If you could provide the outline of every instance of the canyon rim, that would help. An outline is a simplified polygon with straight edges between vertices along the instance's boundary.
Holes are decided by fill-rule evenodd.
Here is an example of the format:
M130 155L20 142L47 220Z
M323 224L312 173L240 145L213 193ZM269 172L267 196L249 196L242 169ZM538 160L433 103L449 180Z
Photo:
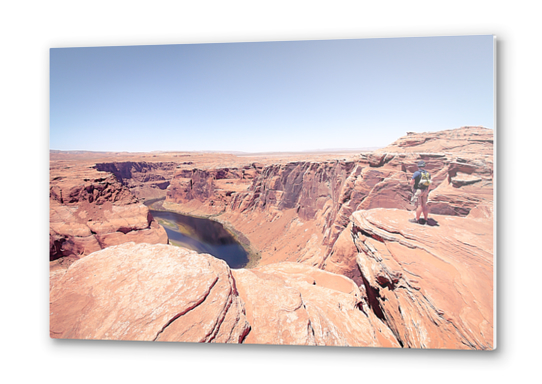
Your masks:
M453 38L379 39L345 41L293 42L53 49L51 53L51 131L49 209L50 338L74 339L475 350L496 349L495 151L493 121L493 36L463 37ZM422 160L432 179L428 196L429 220L415 224L411 180ZM453 125L457 120L478 121L488 124Z

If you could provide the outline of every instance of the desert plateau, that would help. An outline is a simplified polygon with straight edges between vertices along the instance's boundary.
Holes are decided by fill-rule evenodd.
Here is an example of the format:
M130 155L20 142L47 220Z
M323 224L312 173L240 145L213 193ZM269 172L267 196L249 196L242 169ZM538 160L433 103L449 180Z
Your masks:
M57 339L125 340L402 348L488 350L495 348L494 151L494 131L477 125L433 132L408 132L387 146L376 150L280 153L50 151L50 253L50 337ZM433 178L428 198L430 220L424 225L408 221L414 217L410 181L421 159ZM244 252L238 264L212 254L215 245ZM189 238L214 245L191 245L181 239ZM186 218L186 225L169 218L173 215ZM216 234L210 234L209 224L216 226Z

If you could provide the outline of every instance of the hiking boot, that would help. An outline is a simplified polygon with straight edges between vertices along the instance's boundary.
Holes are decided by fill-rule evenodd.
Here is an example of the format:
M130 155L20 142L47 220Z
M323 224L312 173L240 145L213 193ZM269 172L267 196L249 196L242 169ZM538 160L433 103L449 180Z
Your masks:
M411 224L412 223L418 224L418 220L414 219L410 219L408 220Z
M421 217L418 221L418 223L422 225L426 224L426 220L422 218Z

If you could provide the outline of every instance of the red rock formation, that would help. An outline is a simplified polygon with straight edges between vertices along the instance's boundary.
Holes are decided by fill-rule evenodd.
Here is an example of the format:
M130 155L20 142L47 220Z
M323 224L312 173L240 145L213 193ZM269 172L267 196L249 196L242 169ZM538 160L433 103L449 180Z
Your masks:
M179 165L167 191L165 208L195 215L209 215L242 233L261 254L258 269L233 271L253 329L246 342L351 345L393 345L396 339L403 347L492 349L493 345L493 212L493 131L478 127L464 127L455 130L418 134L410 133L384 149L348 160L252 162L240 162L221 167L214 162ZM423 226L407 223L413 215L410 200L410 180L420 159L424 159L433 179L429 196L430 216L436 218L440 226ZM360 288L359 293L345 292L335 286L325 286L340 293L334 302L320 286L308 287L306 278L315 274L310 265L351 278ZM70 225L71 236L83 240L87 226ZM60 201L66 193L52 182L51 201ZM123 233L111 215L107 222L95 228L117 228L116 233ZM52 268L51 284L55 285L64 271ZM351 327L360 326L355 336L338 323L340 319ZM349 309L346 317L336 316L335 305ZM81 187L74 195L99 198ZM61 209L53 211L60 217L68 217L75 213ZM269 300L265 295L272 291L281 299ZM306 264L294 267L290 264L274 265L286 261ZM355 301L364 312L356 312L350 304ZM133 220L129 223L136 228L143 221ZM84 248L92 249L94 243L89 239ZM125 179L125 183L137 190L138 186ZM261 309L259 302L270 304ZM293 319L291 323L283 323L286 318Z
M348 278L295 263L283 263L251 270L242 269L231 271L224 262L210 256L172 246L127 243L96 252L73 263L52 285L50 297L50 335L54 338L165 341L315 345L398 347L399 344L389 329L369 310L357 285Z
M200 215L213 215L220 214L219 220L231 225L250 239L262 253L261 262L265 264L286 260L307 262L312 265L319 265L323 263L330 231L325 232L332 224L339 208L334 202L339 199L343 185L354 167L354 163L334 161L321 163L299 162L271 165L263 168L253 167L254 173L253 180L238 176L239 173L225 172L229 185L229 189L215 189L217 182L222 180L217 177L218 170L207 171L199 170L179 172L172 181L164 207L184 213ZM338 232L331 235L338 236Z
M433 224L424 226L407 222L410 215L405 210L373 209L369 211L354 212L352 233L358 252L357 259L371 308L387 324L404 347L417 348L493 349L493 278L493 222L490 208L482 216L473 212L473 217L460 217L433 215Z
M168 240L165 230L154 220L147 207L139 203L126 187L122 186L114 176L91 169L76 168L75 170L54 170L51 175L50 196L50 261L62 258L67 259L52 265L56 268L60 265L68 266L69 262L103 248L129 241L167 244Z
M96 252L72 264L61 278L57 278L50 294L50 334L52 338L200 342L240 343L250 329L244 314L243 302L238 297L231 273L226 263L211 256L172 246L126 243Z
M166 188L168 187L177 167L177 163L171 162L139 162L128 161L124 162L118 162L98 163L94 166L97 170L111 173L138 198L153 199L165 197L166 193Z
M326 260L333 255L336 259L340 253L334 251L335 244L348 225L351 214L357 210L369 210L375 208L394 208L412 211L410 179L417 168L417 162L424 158L433 180L429 200L430 212L464 217L478 205L493 204L493 190L492 130L466 127L460 129L424 134L410 134L385 149L373 153L360 155L356 161L294 162L268 165L262 168L253 166L254 176L252 180L240 176L239 169L185 170L177 173L169 188L165 207L185 213L200 215L221 215L217 219L243 233L261 253L261 265L283 261L295 261L326 268L356 279L357 267L353 256L346 262L340 261L341 267L337 269L338 261ZM230 189L216 188L217 182L226 180ZM422 152L432 149L447 150L441 153ZM224 176L216 176L221 172Z
M344 231L342 231L339 237L333 246L331 251L323 264L322 269L346 276L352 279L359 286L363 286L363 281L356 260L357 249L353 240L352 233L352 222L350 222Z
M279 263L249 270L243 269L233 271L237 287L246 307L247 318L252 328L244 343L267 344L392 347L400 347L390 330L362 303L362 295L356 284L348 278L296 263Z
M167 193L167 201L179 204L184 204L190 208L202 209L203 208L206 214L214 214L223 212L230 204L234 195L247 190L252 183L253 178L260 172L261 168L259 164L255 163L238 168L217 168L204 170L198 169L186 170L181 170L175 174Z

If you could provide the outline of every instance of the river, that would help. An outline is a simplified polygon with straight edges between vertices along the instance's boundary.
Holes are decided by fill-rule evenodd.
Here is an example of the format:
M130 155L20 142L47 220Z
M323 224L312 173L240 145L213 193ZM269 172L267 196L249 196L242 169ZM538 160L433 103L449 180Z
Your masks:
M200 253L207 253L225 261L232 269L242 268L247 265L249 260L247 252L223 226L222 224L209 219L199 218L184 215L173 212L153 210L149 210L153 216L165 229L172 244L180 246L194 250Z

